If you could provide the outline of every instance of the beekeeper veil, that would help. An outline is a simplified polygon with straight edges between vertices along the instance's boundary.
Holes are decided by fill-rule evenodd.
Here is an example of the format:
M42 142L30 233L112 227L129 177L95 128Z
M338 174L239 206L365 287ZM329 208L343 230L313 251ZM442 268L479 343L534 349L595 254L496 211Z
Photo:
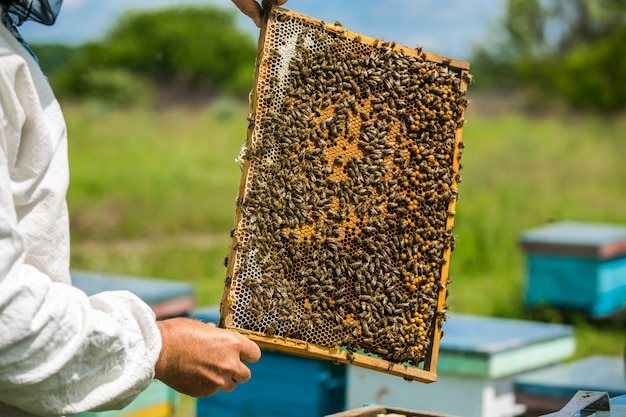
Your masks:
M47 25L52 25L55 21L60 10L63 0L0 0L0 3L12 19L15 24L19 25L28 20L33 21Z

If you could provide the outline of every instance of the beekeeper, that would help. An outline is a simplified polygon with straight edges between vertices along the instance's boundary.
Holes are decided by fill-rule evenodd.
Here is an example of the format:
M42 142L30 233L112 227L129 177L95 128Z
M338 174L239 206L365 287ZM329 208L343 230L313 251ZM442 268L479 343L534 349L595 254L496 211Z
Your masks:
M177 318L157 322L149 306L129 292L106 292L90 297L70 285L68 213L65 198L69 180L66 128L61 109L34 56L17 31L17 26L28 20L50 25L54 23L63 0L0 0L1 23L0 28L0 416L52 416L121 408L127 405L156 378L178 391L191 396L208 396L220 390L229 392L252 376L246 362L256 362L261 354L257 345L239 334L191 319ZM253 0L232 0L240 9L259 25L261 7Z

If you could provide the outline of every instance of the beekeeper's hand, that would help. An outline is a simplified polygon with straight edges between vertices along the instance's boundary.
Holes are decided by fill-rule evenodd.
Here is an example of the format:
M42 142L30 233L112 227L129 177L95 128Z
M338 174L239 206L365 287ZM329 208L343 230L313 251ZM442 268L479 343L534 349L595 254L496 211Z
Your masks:
M250 17L253 20L257 27L260 27L262 22L261 11L261 5L257 1L253 0L232 0L235 5L246 15ZM286 3L288 0L275 0L276 4L280 6Z
M221 390L226 392L235 389L237 383L247 382L251 376L251 372L244 362L252 363L258 361L261 355L260 349L255 343L238 333L188 318L175 318L157 322L162 338L162 349L155 367L155 378L181 393L194 397L207 397Z

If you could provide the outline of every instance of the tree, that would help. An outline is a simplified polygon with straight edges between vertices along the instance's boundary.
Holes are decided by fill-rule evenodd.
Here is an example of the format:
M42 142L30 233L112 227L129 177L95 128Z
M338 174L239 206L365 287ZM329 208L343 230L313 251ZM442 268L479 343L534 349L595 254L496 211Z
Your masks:
M477 50L475 54L476 69L494 77L494 82L503 85L512 85L535 87L549 94L555 94L574 106L610 110L618 110L626 107L626 91L616 87L615 82L626 75L626 64L619 51L626 41L626 0L508 0L497 44Z
M227 92L243 95L248 93L252 86L256 46L251 36L236 28L235 13L210 6L198 7L188 7L130 12L121 19L102 40L84 45L74 49L75 57L67 66L49 76L60 94L66 93L75 96L95 95L109 101L132 104L135 97L145 99L149 94L145 83L156 85L174 83L191 88L209 88L216 92Z
M626 1L622 0L508 0L503 24L505 37L505 44L516 55L539 57L550 55L562 56L577 48L590 45L605 37L610 35L623 26L626 22Z
M90 57L93 62L100 60L104 64L114 66L122 66L135 72L145 74L157 79L174 78L197 84L210 84L223 88L239 88L241 81L240 77L249 75L248 82L252 80L252 75L256 50L249 35L236 29L234 13L212 7L177 7L172 9L130 13L112 30L99 47L94 50Z

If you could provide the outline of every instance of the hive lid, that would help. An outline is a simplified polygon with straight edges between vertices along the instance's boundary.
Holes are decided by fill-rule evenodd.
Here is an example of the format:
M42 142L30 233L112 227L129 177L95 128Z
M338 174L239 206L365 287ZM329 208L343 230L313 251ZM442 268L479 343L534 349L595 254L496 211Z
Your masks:
M560 222L522 232L520 243L524 251L535 253L554 254L585 257L595 259L607 259L626 255L626 226L622 225L575 222Z
M603 391L608 393L610 397L626 394L626 382L624 378L624 359L616 356L595 355L578 361L535 371L517 377L514 383L516 392L520 392L552 397L573 397L578 390Z
M453 314L444 326L446 337L441 341L440 350L452 350L462 352L492 355L499 353L527 347L550 340L565 337L572 337L574 333L573 326L522 320L488 317L470 316L458 314Z
M195 303L194 290L190 284L151 278L141 278L129 276L104 274L78 271L71 271L72 285L85 292L89 296L106 291L117 291L122 290L129 291L138 296L152 308L158 318L163 318L187 314L193 307Z
M442 373L485 378L498 378L545 366L569 358L575 349L574 327L566 325L503 318L472 316L453 314L446 322L443 327L446 336L441 339L438 371Z

